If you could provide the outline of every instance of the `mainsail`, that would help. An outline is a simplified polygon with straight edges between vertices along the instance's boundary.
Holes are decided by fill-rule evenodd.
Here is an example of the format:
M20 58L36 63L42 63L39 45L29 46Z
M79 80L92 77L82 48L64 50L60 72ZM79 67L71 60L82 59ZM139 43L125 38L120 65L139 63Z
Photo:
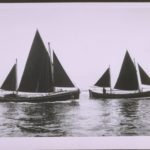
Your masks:
M138 81L136 69L134 64L128 52L128 50L125 55L123 63L121 69L118 79L114 88L124 90L137 90L139 88L138 85Z
M141 83L146 85L150 85L150 78L141 66L138 64L139 71L140 75Z
M70 79L62 66L57 57L55 53L54 52L53 50L53 58L54 72L54 86L59 87L74 87L74 85Z
M28 92L48 92L52 91L52 76L50 59L49 55L45 47L40 35L38 31L37 31L34 38L31 48L26 64L25 68L21 81L18 91Z
M110 83L110 68L108 68L102 76L96 83L95 86L104 87L110 87L111 86Z
M16 64L14 64L14 65L6 78L1 87L1 89L13 91L15 91L17 87L17 83L16 72Z

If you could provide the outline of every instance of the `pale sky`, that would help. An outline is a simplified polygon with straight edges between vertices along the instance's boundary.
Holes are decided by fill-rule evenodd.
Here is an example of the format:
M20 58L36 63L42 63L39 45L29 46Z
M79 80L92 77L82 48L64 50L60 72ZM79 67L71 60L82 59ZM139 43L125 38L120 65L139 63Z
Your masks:
M56 50L55 52L64 68L72 80L78 87L87 89L97 81L110 64L111 68L112 84L116 84L115 83L127 48L132 58L135 58L137 63L138 61L145 71L150 75L150 3L61 3L17 4L6 4L0 4L0 85L1 85L14 63L16 58L18 58L18 81L19 83L23 72L26 61L35 33L36 29L38 29L44 42L46 47L50 41L52 49Z

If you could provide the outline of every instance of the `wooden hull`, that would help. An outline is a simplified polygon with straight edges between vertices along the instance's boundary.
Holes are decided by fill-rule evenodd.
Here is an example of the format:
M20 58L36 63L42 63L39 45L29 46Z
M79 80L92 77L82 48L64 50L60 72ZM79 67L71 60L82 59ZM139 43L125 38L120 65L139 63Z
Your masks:
M52 93L48 95L44 96L29 97L14 95L10 96L0 97L0 102L52 102L59 101L63 101L71 99L73 100L74 99L78 99L79 97L80 91L78 90L74 90L76 91L68 91L62 92Z
M93 98L104 98L109 99L124 98L140 98L144 97L142 98L146 97L150 97L150 91L143 92L133 93L120 94L110 93L102 94L104 93L98 93L91 90L89 90L90 97Z

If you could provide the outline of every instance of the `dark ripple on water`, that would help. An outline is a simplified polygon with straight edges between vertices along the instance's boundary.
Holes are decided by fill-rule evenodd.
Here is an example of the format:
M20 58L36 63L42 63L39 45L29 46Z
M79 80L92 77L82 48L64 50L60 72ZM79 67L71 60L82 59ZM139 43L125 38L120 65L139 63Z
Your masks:
M100 100L88 99L88 93L81 93L80 99L74 102L70 101L64 102L42 103L0 103L0 111L1 109L0 118L0 137L21 137L19 136L27 137L41 137L70 136L76 137L101 136L125 136L150 135L150 112L149 114L150 106L150 100L146 99L124 99Z

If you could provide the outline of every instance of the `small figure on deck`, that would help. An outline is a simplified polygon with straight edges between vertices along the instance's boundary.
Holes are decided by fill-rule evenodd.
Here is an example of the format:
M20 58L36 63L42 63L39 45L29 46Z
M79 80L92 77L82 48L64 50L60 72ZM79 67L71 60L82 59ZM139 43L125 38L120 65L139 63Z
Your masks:
M103 86L103 94L106 94L106 90Z

